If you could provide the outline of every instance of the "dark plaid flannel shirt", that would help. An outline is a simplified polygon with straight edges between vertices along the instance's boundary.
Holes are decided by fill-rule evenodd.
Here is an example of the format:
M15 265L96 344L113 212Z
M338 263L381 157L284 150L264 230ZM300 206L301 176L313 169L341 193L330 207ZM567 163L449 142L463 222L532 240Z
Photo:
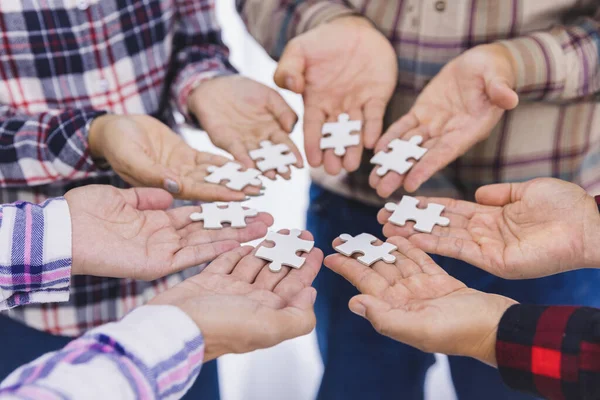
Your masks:
M496 355L499 370L505 382L514 389L531 393L544 398L555 400L600 400L600 310L586 307L537 306L533 305L516 305L508 309L500 323L497 336ZM596 196L596 202L600 205L600 196Z
M0 0L0 205L20 200L39 203L50 197L60 197L68 190L79 185L100 183L121 186L126 185L111 171L100 171L90 157L87 140L87 127L93 118L104 113L153 115L174 127L173 111L177 110L187 117L186 102L188 95L199 82L214 76L235 73L228 61L228 50L222 41L216 17L214 0ZM70 301L65 303L29 306L10 311L9 315L35 328L57 334L78 335L91 328L116 320L194 271L188 271L153 282L85 277L75 277L72 282Z

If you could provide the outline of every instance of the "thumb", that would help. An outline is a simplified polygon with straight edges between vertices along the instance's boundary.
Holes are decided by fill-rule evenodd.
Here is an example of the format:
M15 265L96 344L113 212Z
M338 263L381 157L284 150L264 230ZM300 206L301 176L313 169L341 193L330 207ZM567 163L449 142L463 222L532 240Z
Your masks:
M511 87L507 79L497 76L486 81L486 92L491 102L495 105L505 110L511 110L517 107L519 103L519 98L516 92Z
M521 183L504 183L500 184L496 184L484 186L480 188L476 191L475 196L477 203L484 205L501 207L520 200L522 191L520 189L523 184Z
M352 298L349 303L349 307L352 312L371 321L375 325L375 320L380 320L382 315L390 310L391 306L387 303L371 295L357 295Z
M285 49L280 59L274 78L275 83L280 87L294 92L300 94L304 93L305 85L305 81L304 76L306 68L306 58L302 47L292 40Z
M125 200L128 204L141 211L150 210L166 210L173 204L173 197L164 190L156 188L132 188L130 189L119 189L122 193Z
M291 301L289 305L290 306L298 308L302 310L308 310L313 307L316 300L317 292L313 287L306 287L296 294L296 295Z

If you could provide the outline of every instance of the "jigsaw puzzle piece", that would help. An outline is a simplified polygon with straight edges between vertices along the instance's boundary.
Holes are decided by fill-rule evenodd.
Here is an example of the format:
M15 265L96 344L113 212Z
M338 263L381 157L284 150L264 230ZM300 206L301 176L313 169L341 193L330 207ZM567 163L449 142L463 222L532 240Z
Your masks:
M398 204L388 202L385 206L386 210L393 213L387 221L399 226L405 226L407 221L415 221L414 229L419 232L427 233L431 233L435 225L439 225L444 227L450 225L450 221L447 217L442 217L441 214L444 210L445 206L439 204L431 203L424 209L418 208L419 200L410 196L404 196Z
M333 149L336 156L341 157L345 155L347 147L355 146L359 145L361 141L361 137L360 133L362 128L362 121L350 121L349 115L344 113L338 116L338 121L336 122L324 123L322 130L323 138L321 139L320 146L321 150ZM358 133L351 134L356 131Z
M284 144L280 144L274 145L269 139L261 142L261 148L248 152L252 160L257 161L256 165L260 171L265 172L271 170L277 170L278 173L283 174L289 172L289 165L293 165L297 162L297 158L291 151L288 145Z
M220 229L224 228L223 223L229 223L232 228L243 228L247 226L245 219L248 217L258 216L258 211L253 209L244 209L241 203L236 202L225 203L221 202L201 204L202 212L200 213L194 213L190 215L190 219L195 222L204 221L204 229Z
M205 177L204 180L209 183L220 184L223 180L228 182L224 185L232 190L241 191L248 185L257 186L262 186L262 181L258 178L261 174L261 172L255 169L250 168L244 171L241 171L242 167L240 164L233 162L229 162L221 167L209 166L208 170L211 174Z
M336 251L350 258L355 253L359 253L363 255L357 258L358 261L364 265L369 266L378 261L383 261L387 263L393 263L396 261L396 257L390 253L398 248L397 246L386 242L378 246L372 244L378 240L375 236L365 233L363 233L355 237L347 234L340 235L340 239L346 243L344 243L335 247Z
M286 266L298 269L304 265L306 259L297 255L298 251L308 253L314 248L314 241L305 240L300 238L302 231L294 228L288 235L274 232L269 232L265 240L275 243L275 247L268 247L262 246L257 249L255 256L264 260L272 262L268 268L273 272L279 272L283 266Z
M419 146L424 139L420 136L414 136L407 141L399 139L394 139L388 146L389 151L380 151L370 160L371 164L380 165L376 172L378 176L383 176L392 171L402 175L406 173L414 166L414 162L407 161L411 159L419 160L427 153L428 149Z

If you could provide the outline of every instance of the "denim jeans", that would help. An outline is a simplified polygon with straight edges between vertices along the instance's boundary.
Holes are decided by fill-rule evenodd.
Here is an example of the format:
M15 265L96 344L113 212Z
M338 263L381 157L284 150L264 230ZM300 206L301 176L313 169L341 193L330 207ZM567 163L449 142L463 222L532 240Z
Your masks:
M315 286L318 291L316 306L318 341L325 368L319 395L321 400L386 399L419 400L424 398L424 383L427 370L436 362L433 356L379 335L367 321L351 313L348 309L348 300L359 292L343 278L324 267L315 281ZM504 295L524 303L600 306L600 270L583 270L536 280L509 281L498 278L460 261L436 256L434 260L451 274L472 288ZM310 204L307 217L307 228L315 237L316 245L330 255L333 251L331 244L336 237L343 233L355 235L365 232L382 238L382 227L378 224L376 216L379 209L339 196L313 184L310 194ZM452 378L459 400L511 400L530 399L534 397L514 392L505 386L496 370L475 360L462 357L449 357Z

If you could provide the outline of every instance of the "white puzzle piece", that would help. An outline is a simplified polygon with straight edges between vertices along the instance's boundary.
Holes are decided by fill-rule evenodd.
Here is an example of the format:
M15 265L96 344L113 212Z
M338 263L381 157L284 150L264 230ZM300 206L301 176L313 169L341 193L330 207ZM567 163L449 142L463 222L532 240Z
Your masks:
M277 170L278 173L283 174L289 172L289 165L293 165L297 162L297 158L291 151L288 145L284 144L280 144L274 145L271 141L265 140L260 143L261 147L260 149L253 150L248 153L253 161L260 160L256 164L259 170L263 172L271 170Z
M222 167L210 166L207 170L212 173L205 177L205 181L210 183L219 184L223 181L229 181L224 185L233 190L240 191L249 185L256 186L262 186L262 181L258 178L261 174L260 171L251 168L241 172L242 167L240 164L233 162L229 162Z
M201 204L202 213L195 213L191 214L190 219L195 222L204 221L204 229L223 229L223 223L229 223L232 228L243 228L247 226L245 221L246 217L252 217L258 215L258 211L253 209L245 209L240 202L230 202L228 203L221 202Z
M267 261L272 261L268 268L273 272L277 272L281 270L282 266L286 266L298 269L303 266L306 258L300 257L295 253L302 251L308 253L314 248L314 241L305 240L300 238L302 231L295 229L288 235L273 232L269 232L265 240L275 243L275 247L268 247L262 246L256 251L255 256Z
M379 151L371 160L371 164L381 165L376 172L378 176L383 176L392 171L396 172L401 175L405 174L409 170L413 167L414 163L407 160L412 159L419 160L425 155L428 150L419 146L424 139L420 136L414 136L408 141L398 139L394 139L388 146L390 151Z
M442 205L433 203L428 204L428 208L422 209L418 208L419 200L410 196L403 196L399 204L391 203L386 203L385 209L393 213L388 221L399 226L405 226L407 221L415 221L414 230L425 233L431 233L435 225L446 226L450 225L450 220L445 217L441 217L441 214L446 207Z
M362 121L350 121L350 118L348 114L341 114L338 118L338 122L326 123L323 126L322 133L324 137L321 139L320 146L321 150L329 149L333 149L336 156L341 157L345 155L347 147L356 146L360 144L361 138ZM351 133L356 132L355 135Z
M355 237L347 234L341 234L340 239L346 242L334 248L336 251L346 256L350 257L355 253L360 253L364 255L357 259L359 262L367 266L370 266L376 262L381 260L387 263L393 263L396 261L396 257L390 253L398 248L397 246L386 242L378 246L371 244L378 240L375 236L365 233L363 233Z

